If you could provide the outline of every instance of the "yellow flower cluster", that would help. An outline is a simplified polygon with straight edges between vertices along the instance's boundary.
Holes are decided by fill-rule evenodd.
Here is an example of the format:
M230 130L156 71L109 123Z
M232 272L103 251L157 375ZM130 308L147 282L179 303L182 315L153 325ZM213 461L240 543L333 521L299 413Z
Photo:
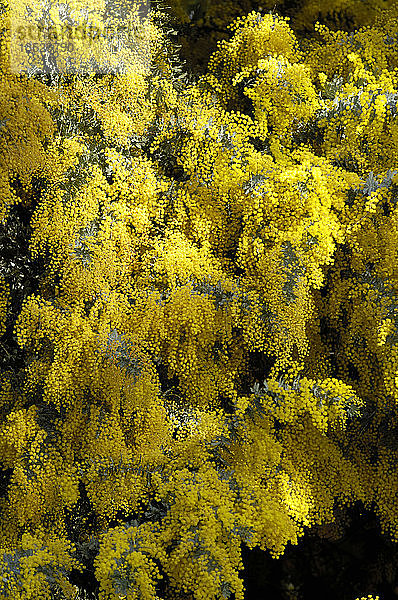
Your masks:
M30 253L44 265L36 290L25 298L13 330L26 362L16 378L11 369L0 373L0 466L10 477L0 501L0 572L0 598L50 598L56 584L68 599L75 594L68 577L76 566L71 538L83 554L91 535L98 544L94 564L101 599L157 600L162 574L169 598L243 598L241 544L268 550L279 557L288 543L297 543L306 526L332 521L335 503L375 505L384 530L398 539L396 448L398 383L397 254L397 75L391 39L398 36L395 6L372 22L374 11L355 0L345 3L348 17L357 7L361 29L350 34L320 25L301 45L292 25L309 29L316 3L309 0L293 24L273 13L240 15L231 28L232 35L215 49L205 75L186 85L177 85L165 46L165 35L149 18L144 23L137 57L128 47L114 60L127 61L126 69L97 76L70 75L48 85L6 69L6 47L1 50L0 104L6 141L0 143L0 219L4 221L12 204L32 205ZM10 291L0 284L0 334L4 329ZM203 16L223 24L218 1ZM227 3L226 15L233 13L232 3Z
M80 567L78 563L72 556L74 546L62 535L47 534L42 530L33 535L29 533L23 533L20 550L14 552L0 548L2 580L2 585L0 593L1 598L17 597L23 600L31 600L35 598L49 598L52 590L57 589L67 597L73 597L75 591L65 574L69 570ZM9 569L5 570L7 564Z
M159 600L154 583L162 577L154 560L165 560L165 554L159 546L156 534L150 526L143 525L139 527L133 525L129 527L117 527L102 536L100 551L95 562L96 576L100 584L100 599L118 600L121 596L127 600Z
M8 211L12 205L20 202L29 205L32 194L32 178L40 173L44 166L46 157L45 145L54 133L54 126L46 106L54 100L54 94L38 82L19 80L14 76L3 71L0 75L0 103L1 125L0 158L0 217L3 221L8 215Z

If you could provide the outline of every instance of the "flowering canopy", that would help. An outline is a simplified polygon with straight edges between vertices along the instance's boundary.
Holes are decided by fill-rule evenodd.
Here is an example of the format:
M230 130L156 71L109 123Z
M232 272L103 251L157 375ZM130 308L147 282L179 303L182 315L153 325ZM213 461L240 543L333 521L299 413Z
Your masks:
M277 557L310 526L334 520L334 508L358 501L375 506L384 530L398 540L397 483L398 322L397 201L397 3L379 2L370 15L361 9L358 31L347 33L316 23L312 36L300 41L291 22L273 13L252 12L234 20L229 38L219 43L203 76L191 79L178 76L160 12L148 15L141 24L152 54L147 62L127 47L104 73L15 73L9 66L11 10L2 8L0 99L0 215L3 229L23 234L27 273L21 293L12 258L4 254L0 276L0 334L6 355L0 373L0 599L74 598L78 585L98 592L100 599L243 598L241 546L260 547ZM306 2L295 25L310 28L316 2ZM362 2L347 3L352 11Z

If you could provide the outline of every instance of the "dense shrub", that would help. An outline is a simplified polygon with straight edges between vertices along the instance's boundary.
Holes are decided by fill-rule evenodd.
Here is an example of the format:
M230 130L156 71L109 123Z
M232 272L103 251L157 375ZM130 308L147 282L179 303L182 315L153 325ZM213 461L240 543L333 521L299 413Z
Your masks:
M140 36L119 39L118 52L112 52L113 40L77 45L73 54L43 55L43 69L32 68L32 55L16 55L12 43L13 19L24 3L1 8L0 145L0 349L0 516L0 598L22 599L91 597L154 600L158 598L243 598L242 548L259 548L277 558L308 529L339 522L338 515L354 504L373 509L392 541L398 540L397 467L398 267L396 252L398 208L397 129L398 3L336 2L322 14L311 1L286 6L296 16L290 21L263 2L262 10L251 11L251 3L227 3L219 27L235 19L213 52L204 73L183 71L166 10L136 13L127 5L104 13L105 3L92 4L91 23L138 23ZM213 27L221 2L190 9L180 3L171 7L181 22L197 19L196 28ZM68 19L55 11L31 16L59 27ZM195 65L204 59L199 45Z

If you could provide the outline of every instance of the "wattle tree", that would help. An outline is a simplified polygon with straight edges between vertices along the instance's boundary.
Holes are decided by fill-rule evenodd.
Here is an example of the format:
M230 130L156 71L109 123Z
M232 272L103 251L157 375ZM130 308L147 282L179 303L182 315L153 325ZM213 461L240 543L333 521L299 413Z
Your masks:
M295 21L264 10L240 13L212 54L203 75L183 70L166 10L96 1L85 18L93 37L80 35L82 3L74 0L62 12L57 5L29 12L23 1L1 6L0 140L0 599L124 599L128 600L244 598L242 547L259 548L277 558L312 526L335 523L340 511L357 503L376 512L383 532L398 540L397 402L398 398L397 122L398 4L346 2L346 19L358 9L358 27L348 32L317 21L316 2L302 2ZM74 47L61 44L17 47L14 35L23 21L68 36ZM204 2L198 28L206 26L210 8ZM176 8L189 19L194 13L180 2Z

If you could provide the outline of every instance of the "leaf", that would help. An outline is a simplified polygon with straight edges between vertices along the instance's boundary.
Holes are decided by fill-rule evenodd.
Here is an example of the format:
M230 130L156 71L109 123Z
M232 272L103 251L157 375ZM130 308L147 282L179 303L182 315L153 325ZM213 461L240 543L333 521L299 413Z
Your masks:
M365 195L369 195L377 190L379 185L377 179L374 175L372 171L371 171L368 176L363 187L363 191Z

